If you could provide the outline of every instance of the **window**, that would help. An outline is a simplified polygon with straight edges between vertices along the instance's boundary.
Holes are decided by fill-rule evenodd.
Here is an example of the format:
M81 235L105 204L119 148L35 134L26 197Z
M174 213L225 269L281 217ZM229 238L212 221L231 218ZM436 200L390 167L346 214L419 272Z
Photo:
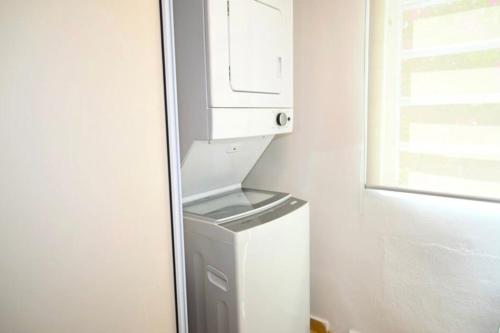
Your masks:
M368 88L367 187L392 189L466 197L500 200L500 0L371 0L370 13Z

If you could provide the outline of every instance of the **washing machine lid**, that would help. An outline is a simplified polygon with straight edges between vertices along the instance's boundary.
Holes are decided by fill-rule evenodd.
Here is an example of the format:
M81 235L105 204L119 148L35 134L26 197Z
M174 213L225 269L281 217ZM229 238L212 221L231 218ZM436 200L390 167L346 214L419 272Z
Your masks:
M287 200L291 194L285 193L277 192L244 188L240 188L220 194L204 198L197 201L191 202L184 205L184 215L193 218L193 217L218 224L241 218L247 216L258 213L275 206Z

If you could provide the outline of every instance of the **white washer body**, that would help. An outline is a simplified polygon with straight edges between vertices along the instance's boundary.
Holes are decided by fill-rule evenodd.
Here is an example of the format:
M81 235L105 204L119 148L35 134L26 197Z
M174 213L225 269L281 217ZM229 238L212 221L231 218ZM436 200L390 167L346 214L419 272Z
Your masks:
M286 196L268 206L255 209L257 213L247 214L242 218L223 223L216 222L186 213L185 221L186 264L187 268L189 324L189 332L197 333L309 333L309 206L307 202Z

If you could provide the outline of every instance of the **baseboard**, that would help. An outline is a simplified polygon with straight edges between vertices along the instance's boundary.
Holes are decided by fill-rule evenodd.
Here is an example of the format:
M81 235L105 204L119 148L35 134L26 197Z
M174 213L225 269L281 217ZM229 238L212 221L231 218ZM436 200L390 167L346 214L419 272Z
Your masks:
M323 319L311 316L310 322L311 330L312 332L317 333L333 333L329 331L329 325L328 321L324 320Z

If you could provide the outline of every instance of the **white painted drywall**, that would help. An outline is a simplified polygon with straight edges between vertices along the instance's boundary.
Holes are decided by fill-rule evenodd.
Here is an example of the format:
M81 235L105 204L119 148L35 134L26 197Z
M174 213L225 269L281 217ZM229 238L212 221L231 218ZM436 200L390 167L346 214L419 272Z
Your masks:
M364 0L295 0L295 132L275 139L246 180L246 185L291 192L311 202L312 313L328 319L335 333L346 333L350 328L366 333L483 333L497 332L500 321L500 205L459 200L363 190L363 76Z
M29 1L1 0L0 5L0 332L47 333L78 333L175 332L175 321L164 109L163 104L159 5L157 0L63 0Z

